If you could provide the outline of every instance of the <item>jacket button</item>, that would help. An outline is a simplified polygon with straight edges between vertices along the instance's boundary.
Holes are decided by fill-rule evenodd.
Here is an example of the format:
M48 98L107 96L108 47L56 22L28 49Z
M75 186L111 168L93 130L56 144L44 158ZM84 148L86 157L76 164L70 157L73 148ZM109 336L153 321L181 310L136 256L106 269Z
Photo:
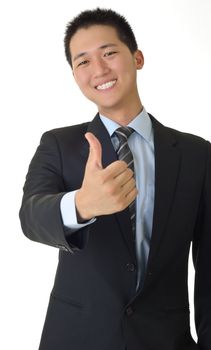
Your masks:
M126 266L127 271L134 272L136 269L135 265L132 263L127 263Z
M133 314L133 310L132 307L128 307L126 310L126 312L127 316L131 316Z

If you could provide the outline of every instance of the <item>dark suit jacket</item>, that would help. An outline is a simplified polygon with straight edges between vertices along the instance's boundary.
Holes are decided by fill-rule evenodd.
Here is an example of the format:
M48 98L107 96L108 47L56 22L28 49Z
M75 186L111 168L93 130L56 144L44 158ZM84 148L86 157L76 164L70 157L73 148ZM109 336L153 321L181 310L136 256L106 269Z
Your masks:
M136 293L136 256L128 209L112 215L98 217L95 223L74 233L64 228L60 212L60 202L63 194L81 187L88 154L88 144L84 137L86 130L93 132L101 142L103 150L103 163L104 167L117 159L107 131L97 115L92 122L53 130L45 133L29 167L25 185L20 217L24 234L32 240L60 248L58 267L50 299L39 350L133 350L211 350L211 280L210 276L211 262L211 144L201 138L174 130L163 126L151 116L154 129L155 155L155 197L152 234L149 257L143 289ZM196 272L195 279L195 306L196 326L199 339L198 346L191 338L189 324L189 307L187 281L188 259L191 241L193 244L193 259Z

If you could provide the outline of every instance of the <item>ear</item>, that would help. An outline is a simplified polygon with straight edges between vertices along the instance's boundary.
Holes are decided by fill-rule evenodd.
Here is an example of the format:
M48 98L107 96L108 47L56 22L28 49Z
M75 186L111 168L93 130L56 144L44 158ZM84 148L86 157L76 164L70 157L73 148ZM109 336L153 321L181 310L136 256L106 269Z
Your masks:
M142 69L142 68L144 64L144 58L143 54L141 50L137 50L134 54L135 61L137 70Z

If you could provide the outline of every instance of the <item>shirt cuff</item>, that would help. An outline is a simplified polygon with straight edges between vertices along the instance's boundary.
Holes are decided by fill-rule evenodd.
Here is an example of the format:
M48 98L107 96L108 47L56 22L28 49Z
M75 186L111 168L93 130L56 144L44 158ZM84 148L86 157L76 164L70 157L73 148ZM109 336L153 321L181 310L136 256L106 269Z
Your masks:
M66 193L62 198L60 204L60 208L63 224L73 232L74 232L96 221L96 218L92 218L92 219L83 224L79 224L77 220L76 210L75 203L75 195L77 191L77 190Z

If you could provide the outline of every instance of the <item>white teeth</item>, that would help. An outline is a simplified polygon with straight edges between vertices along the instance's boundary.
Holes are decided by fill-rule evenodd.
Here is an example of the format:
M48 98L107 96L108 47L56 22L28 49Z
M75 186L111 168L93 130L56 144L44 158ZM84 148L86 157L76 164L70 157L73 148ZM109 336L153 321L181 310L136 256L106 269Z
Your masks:
M116 82L116 80L114 80L109 82L108 82L104 84L100 85L96 87L98 90L104 90L109 88L113 86Z

